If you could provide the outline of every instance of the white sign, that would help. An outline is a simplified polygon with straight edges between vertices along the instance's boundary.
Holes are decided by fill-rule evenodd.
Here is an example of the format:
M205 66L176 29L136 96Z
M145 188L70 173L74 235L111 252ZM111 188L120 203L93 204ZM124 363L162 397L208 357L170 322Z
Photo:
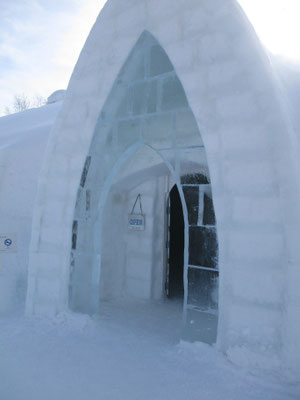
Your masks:
M17 252L17 235L16 233L2 234L0 232L0 252L7 253L13 253Z
M128 228L129 230L140 231L145 230L145 216L142 214L129 214L128 219Z

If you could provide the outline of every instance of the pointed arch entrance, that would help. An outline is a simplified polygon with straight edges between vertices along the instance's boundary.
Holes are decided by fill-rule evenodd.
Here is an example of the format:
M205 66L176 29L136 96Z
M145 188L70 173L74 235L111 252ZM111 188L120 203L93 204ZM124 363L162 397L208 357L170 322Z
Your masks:
M184 289L184 319L187 329L184 337L211 342L216 340L217 302L213 313L209 304L203 300L218 286L209 283L207 270L214 269L214 281L217 281L217 252L216 231L214 225L203 226L204 191L199 189L201 185L209 186L209 174L204 145L194 117L181 84L167 55L157 41L148 32L144 31L117 77L115 83L99 116L90 150L86 160L79 187L73 224L70 284L70 307L75 311L96 312L99 306L99 300L107 288L103 281L111 281L110 288L117 287L140 297L153 298L164 294L165 274L165 231L158 226L164 225L165 217L163 213L156 213L155 204L167 194L163 182L169 175L177 186L181 197L185 222L185 243L183 275ZM147 218L146 230L132 239L133 235L127 232L123 217L128 215L129 206L124 193L130 197L130 189L135 193L138 188L148 192L148 203L152 205ZM206 327L211 333L209 341L203 333L202 314L208 312L216 328ZM104 223L107 218L115 219L117 214L122 228L113 230L113 223ZM115 198L111 199L112 186L124 188ZM116 209L107 210L108 198L116 204ZM206 197L211 199L211 191L207 188ZM194 329L197 325L197 334L190 334ZM119 250L115 251L117 243L121 244ZM119 275L112 272L114 268L119 271ZM168 170L162 175L162 169Z
M167 297L172 299L173 298L181 299L184 295L184 283L183 279L184 271L184 218L181 200L177 185L174 185L170 192L167 207L167 241L166 245L167 249L167 262L166 281L165 288Z
M198 127L204 140L213 190L213 197L218 223L218 260L221 269L220 290L220 311L217 347L238 364L242 364L240 349L244 347L249 364L270 366L270 355L277 366L294 371L299 376L298 339L300 335L291 318L298 303L287 293L293 293L293 284L299 280L296 233L300 225L295 215L300 215L297 202L290 201L295 190L298 160L295 134L278 99L271 65L255 34L236 1L204 0L174 1L166 0L157 7L157 1L138 0L109 0L95 23L74 70L63 106L51 135L40 178L31 235L26 312L30 314L54 315L68 310L69 304L75 309L93 313L99 305L99 282L101 259L99 243L101 220L100 216L113 170L135 151L130 147L143 143L155 144L159 137L163 146L158 148L168 163L172 165L178 177L196 169L194 161L202 160ZM132 120L129 127L130 135L118 135L128 127L129 119L110 125L111 118L126 92L126 78L120 76L120 85L114 85L120 70L137 39L145 29L154 34L169 56L176 71L170 72L179 77L188 99L182 109L178 104L171 136L167 124L159 131L152 124L148 130ZM171 106L162 94L179 86L177 80L164 81L166 74L158 76L162 107ZM120 95L111 97L111 116L106 108L113 85ZM192 157L185 153L184 145L197 154ZM131 74L144 72L143 62L140 68L131 70ZM70 246L74 248L70 274ZM190 232L201 232L201 226L192 227ZM186 117L184 136L180 125ZM190 317L190 326L195 328L195 319ZM186 161L171 164L175 158ZM199 141L194 146L193 139L197 137ZM139 112L139 101L134 113ZM202 174L208 176L206 167ZM134 59L140 59L137 51ZM185 266L189 264L185 254ZM187 136L187 132L198 132Z

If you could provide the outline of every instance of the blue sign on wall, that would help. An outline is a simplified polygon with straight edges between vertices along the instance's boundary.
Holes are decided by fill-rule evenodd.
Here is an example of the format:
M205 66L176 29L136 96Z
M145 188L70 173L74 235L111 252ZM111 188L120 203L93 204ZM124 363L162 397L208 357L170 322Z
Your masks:
M128 221L128 229L131 230L139 230L137 231L145 230L145 216L142 214L129 214Z
M1 234L0 232L0 252L8 252L12 253L17 251L17 234L15 233Z

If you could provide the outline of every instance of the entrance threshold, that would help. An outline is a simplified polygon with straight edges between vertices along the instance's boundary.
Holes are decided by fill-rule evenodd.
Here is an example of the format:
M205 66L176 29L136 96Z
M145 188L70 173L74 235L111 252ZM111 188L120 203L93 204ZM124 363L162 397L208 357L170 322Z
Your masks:
M126 329L129 334L134 334L138 336L161 341L171 344L176 344L181 340L182 328L182 323L183 303L182 299L176 299L154 300L152 301L135 299L124 298L117 300L101 300L99 318L104 320L110 324L112 329L118 329L118 326L122 326L122 330Z

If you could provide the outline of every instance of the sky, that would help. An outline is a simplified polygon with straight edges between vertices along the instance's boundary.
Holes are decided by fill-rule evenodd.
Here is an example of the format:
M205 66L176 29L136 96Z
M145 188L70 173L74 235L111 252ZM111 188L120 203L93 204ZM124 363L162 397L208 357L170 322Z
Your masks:
M29 97L41 96L47 97L56 90L66 88L77 59L91 28L106 0L0 0L0 115L4 114L6 106L11 106L15 94L24 94ZM254 26L262 42L271 52L300 62L300 25L298 20L300 13L300 0L238 0Z
M47 97L56 90L66 88L77 59L87 37L100 11L106 0L0 0L0 115L4 114L5 107L10 106L15 94L24 94L31 98L37 96Z

